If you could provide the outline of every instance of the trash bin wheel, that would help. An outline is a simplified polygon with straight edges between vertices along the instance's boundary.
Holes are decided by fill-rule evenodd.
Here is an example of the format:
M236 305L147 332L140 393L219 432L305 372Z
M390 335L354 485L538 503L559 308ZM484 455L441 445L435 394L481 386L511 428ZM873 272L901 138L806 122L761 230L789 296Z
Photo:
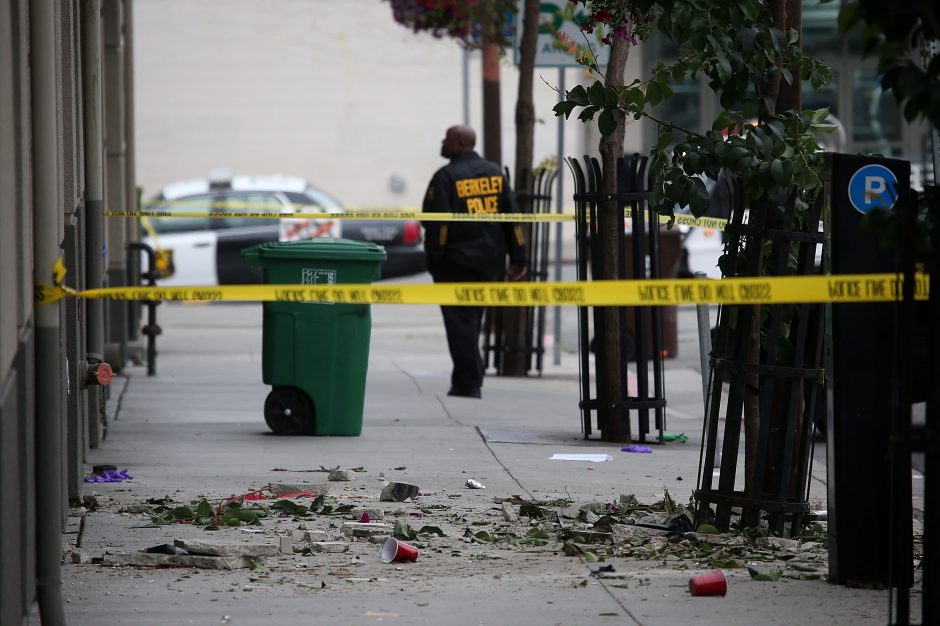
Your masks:
M299 435L304 434L312 423L314 415L314 409L311 401L305 392L289 387L279 387L272 390L266 398L264 406L264 416L266 424L277 435Z

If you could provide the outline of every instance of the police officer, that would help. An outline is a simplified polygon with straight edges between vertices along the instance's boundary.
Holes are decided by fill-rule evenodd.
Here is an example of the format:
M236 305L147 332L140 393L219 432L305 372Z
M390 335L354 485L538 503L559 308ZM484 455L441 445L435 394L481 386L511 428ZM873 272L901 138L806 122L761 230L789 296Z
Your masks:
M450 222L423 222L428 269L435 282L486 282L495 280L505 268L507 252L510 260L508 275L513 281L525 277L527 260L523 230L519 226L504 222L482 221L454 221ZM423 212L466 213L484 216L488 214L517 212L515 199L499 166L483 159L473 150L476 138L473 130L465 126L453 126L447 130L439 154L451 161L435 173L428 187L423 204ZM479 339L484 308L469 306L441 306L453 368L448 395L480 399L484 368L479 346Z

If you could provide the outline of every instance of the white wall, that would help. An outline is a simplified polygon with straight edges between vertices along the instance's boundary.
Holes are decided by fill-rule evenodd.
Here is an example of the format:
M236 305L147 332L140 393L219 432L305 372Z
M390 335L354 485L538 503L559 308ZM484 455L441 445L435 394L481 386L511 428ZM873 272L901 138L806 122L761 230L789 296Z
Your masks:
M137 153L137 177L148 198L170 181L205 176L210 168L223 165L240 174L279 173L304 177L351 205L418 205L432 172L446 162L437 153L446 127L463 121L462 50L454 41L416 34L394 22L389 3L378 0L197 0L136 0L135 5L135 65ZM538 76L556 85L558 74L555 68L539 68L536 79L536 115L542 121L536 129L535 163L556 151L556 119L551 110L558 97ZM512 168L514 156L514 112L518 73L509 59L502 64L503 162ZM481 132L480 54L470 53L470 124ZM575 120L566 122L566 154L596 153L596 138L585 139L585 125ZM388 187L391 176L403 177L405 190L397 194ZM566 74L569 89L584 73L574 68ZM641 134L631 129L628 149L638 149Z

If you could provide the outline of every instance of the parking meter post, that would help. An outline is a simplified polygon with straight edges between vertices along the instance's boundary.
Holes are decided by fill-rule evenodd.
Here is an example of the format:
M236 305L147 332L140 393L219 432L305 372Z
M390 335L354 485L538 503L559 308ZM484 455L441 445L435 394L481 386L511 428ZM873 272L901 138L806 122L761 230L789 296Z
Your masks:
M147 376L156 376L156 336L162 333L162 328L157 324L156 309L158 301L147 300L142 302L147 306L147 323L140 331L147 336ZM147 270L141 273L141 280L147 280L147 286L154 287L159 274L156 264L156 254L153 248L147 244L140 242L133 242L126 245L128 251L142 251L147 257Z
M901 398L894 397L893 380L900 374L891 370L895 323L894 308L890 303L831 303L826 324L826 380L829 405L827 431L828 520L830 580L836 583L851 581L909 588L911 561L907 559L902 572L892 554L891 535L902 530L900 518L892 520L890 516L871 516L866 502L872 493L890 494L888 498L897 497L900 482L910 486L910 455L892 455L892 411ZM879 208L898 213L909 200L910 165L907 161L830 153L824 175L829 206L827 269L833 275L896 272L895 252L882 246L876 234L864 226L867 212ZM906 513L903 531L911 536L910 495L906 497ZM884 468L889 467L893 456L902 466L894 468L897 484ZM913 377L926 370L925 364L916 364L911 369Z
M712 348L711 343L711 331L709 309L709 303L696 304L696 308L698 327L698 333L700 352L700 362L703 390L703 399L707 411L708 399L708 383L709 357ZM707 273L699 271L694 274L694 278L703 280L707 279Z

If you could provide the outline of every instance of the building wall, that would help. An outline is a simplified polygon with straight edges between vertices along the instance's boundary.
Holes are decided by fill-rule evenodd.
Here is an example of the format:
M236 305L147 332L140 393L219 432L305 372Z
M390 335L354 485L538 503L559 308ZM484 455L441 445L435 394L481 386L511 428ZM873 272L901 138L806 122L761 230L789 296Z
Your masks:
M58 585L62 536L68 503L80 498L91 400L100 396L100 388L87 387L82 379L86 357L86 323L91 319L90 308L72 299L40 308L34 304L35 284L51 282L55 260L61 256L68 270L65 283L78 289L86 284L85 235L89 222L101 223L100 206L88 212L85 202L87 181L85 145L103 145L103 135L87 130L83 106L83 6L95 22L120 10L126 0L67 0L48 4L27 0L0 0L0 485L6 505L0 509L0 625L30 624L38 600L42 622L57 623L62 609ZM37 594L37 580L41 577L51 583ZM117 141L128 144L123 129ZM102 43L89 40L89 46L100 48ZM91 95L92 101L100 104L101 95Z
M211 167L225 166L237 174L279 173L304 177L351 205L418 205L432 172L445 163L438 151L446 127L464 121L463 51L455 41L412 32L393 21L389 2L378 0L358 0L341 3L323 0L200 0L139 0L135 4L136 125L138 178L148 198L169 182L205 176ZM557 125L552 109L558 96L542 79L557 86L558 69L538 68L535 83L537 125L534 162L556 153ZM501 65L502 163L514 167L514 108L519 84L510 53ZM480 54L474 51L469 58L469 124L482 132ZM566 154L596 153L596 137L586 137L586 126L574 119L566 123ZM566 79L569 89L584 75L581 69L570 69ZM394 176L405 183L398 194L389 185ZM630 131L637 149L642 134Z
M26 97L28 32L24 2L0 1L0 225L0 377L0 489L9 503L0 510L0 624L24 624L35 594L35 507L33 502L34 478L34 413L32 409L32 361L33 339L31 258L30 181L25 165L29 160L29 126L28 101Z

